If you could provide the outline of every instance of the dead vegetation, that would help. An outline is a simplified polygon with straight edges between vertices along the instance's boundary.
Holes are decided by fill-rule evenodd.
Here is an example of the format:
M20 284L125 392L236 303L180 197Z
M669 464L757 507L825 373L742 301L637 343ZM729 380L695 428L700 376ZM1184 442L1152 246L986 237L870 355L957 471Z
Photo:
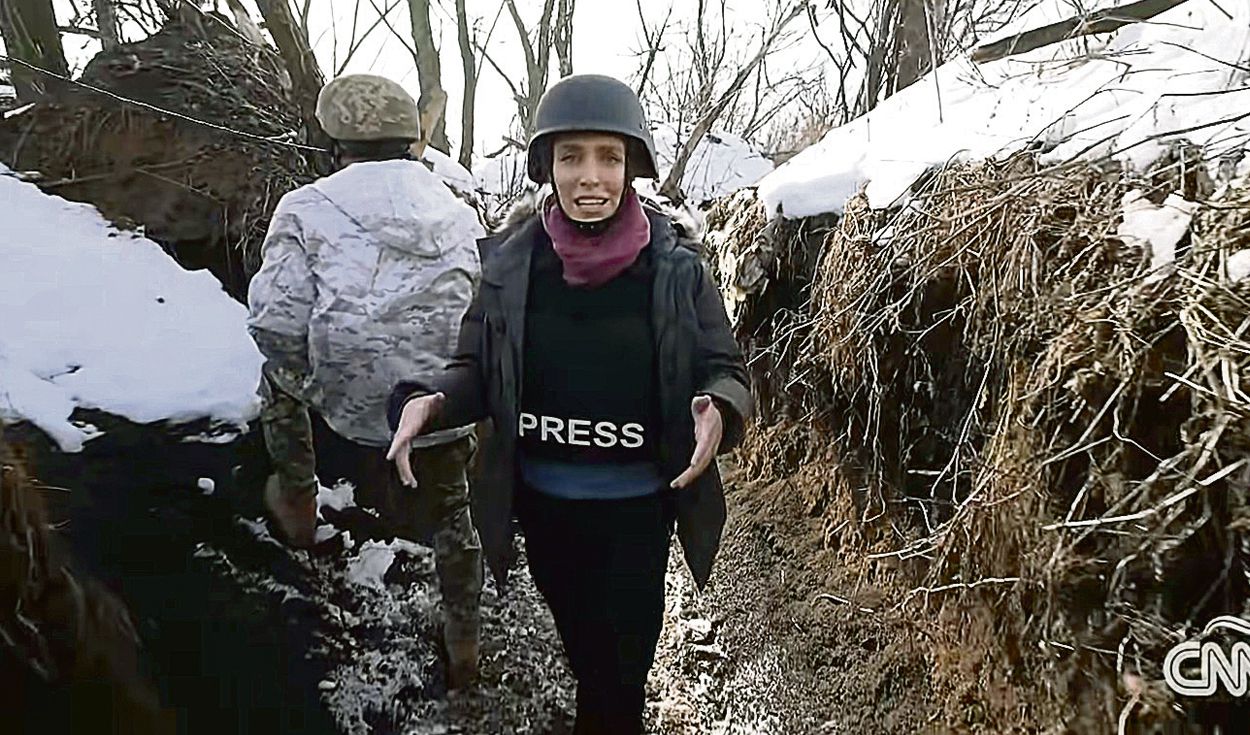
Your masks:
M1005 161L951 166L929 177L902 209L874 211L858 198L824 237L817 221L779 222L735 233L718 249L727 290L740 289L739 335L750 345L766 421L742 456L753 477L782 477L807 467L804 488L812 512L824 514L827 543L854 546L870 563L909 570L910 587L879 606L937 622L934 676L961 699L987 709L982 724L1018 725L1025 707L1011 697L992 697L981 689L997 677L1035 703L1031 726L1139 732L1149 725L1223 721L1227 700L1173 700L1160 679L1164 653L1218 615L1248 613L1250 447L1246 440L1250 402L1239 380L1250 362L1250 283L1228 277L1229 257L1250 247L1250 190L1217 191L1178 161L1137 182L1119 170L1092 164L1046 170L1027 154ZM1124 195L1137 186L1156 204L1173 192L1201 202L1173 263L1154 268L1146 248L1118 234ZM748 205L742 200L712 218L741 217ZM966 644L974 632L989 649Z
M193 26L174 20L148 39L97 55L64 96L0 122L0 163L19 171L38 171L37 184L48 193L93 204L109 219L121 225L140 226L188 269L208 268L236 298L243 298L250 275L259 264L259 250L272 211L281 195L316 176L319 159L299 141L300 109L292 99L289 78L270 50L251 45L229 26L210 17Z

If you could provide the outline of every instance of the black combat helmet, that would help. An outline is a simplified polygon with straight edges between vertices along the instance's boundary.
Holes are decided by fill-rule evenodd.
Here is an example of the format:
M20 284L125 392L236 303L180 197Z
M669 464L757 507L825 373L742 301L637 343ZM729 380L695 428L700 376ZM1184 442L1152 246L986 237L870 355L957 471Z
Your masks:
M628 170L631 177L658 178L654 141L638 96L628 85L610 76L585 74L566 77L546 91L539 103L527 154L528 174L535 183L544 184L550 180L552 138L555 134L570 132L602 132L623 135L628 142Z

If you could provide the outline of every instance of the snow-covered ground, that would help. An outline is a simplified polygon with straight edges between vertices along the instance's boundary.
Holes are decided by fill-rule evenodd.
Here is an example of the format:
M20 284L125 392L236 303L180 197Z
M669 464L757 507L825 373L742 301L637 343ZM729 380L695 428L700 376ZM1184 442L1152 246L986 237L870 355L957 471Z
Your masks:
M152 240L116 229L93 207L46 194L0 165L0 201L5 202L0 251L0 420L27 420L48 433L64 451L78 451L95 432L69 421L76 407L99 409L139 423L163 421L181 422L205 418L242 425L256 414L262 358L246 329L246 309L224 292L220 283L206 271L185 271Z
M1204 158L1215 174L1226 178L1250 173L1250 161L1221 161L1221 155L1244 149L1250 137L1250 74L1245 65L1250 53L1250 3L1186 2L1147 22L1128 25L1111 34L1069 41L980 66L961 56L880 104L873 112L836 129L760 181L759 193L770 213L797 218L839 211L863 187L873 207L886 207L898 201L925 170L952 160L982 160L1035 146L1042 150L1045 163L1110 156L1139 169L1149 166L1173 142L1182 138L1205 147ZM1043 3L1009 30L1023 30L1070 16L1070 2Z
M774 169L772 162L745 140L737 136L722 132L711 132L695 148L683 176L682 187L689 201L698 203L727 196L745 187L752 186ZM680 141L677 129L671 125L660 125L653 130L662 181L667 177L678 154Z

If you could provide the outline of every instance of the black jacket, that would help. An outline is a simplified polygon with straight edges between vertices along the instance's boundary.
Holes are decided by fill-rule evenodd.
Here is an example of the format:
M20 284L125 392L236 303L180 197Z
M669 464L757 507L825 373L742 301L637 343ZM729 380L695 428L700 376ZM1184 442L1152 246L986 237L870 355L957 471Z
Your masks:
M529 285L531 257L539 240L546 237L537 213L512 230L482 243L484 258L481 290L462 323L456 357L443 373L401 382L392 391L387 418L394 430L405 402L415 395L443 392L446 396L445 408L432 430L475 423L489 416L495 429L483 443L481 469L472 489L472 512L490 568L499 579L514 560L511 525L513 492L517 479L515 444L523 368L525 311ZM696 394L713 396L724 418L724 436L718 454L732 449L741 439L752 405L742 353L731 331L722 300L697 249L680 240L679 230L670 216L648 209L652 234L650 246L655 278L651 313L657 358L662 426L660 438L661 467L667 478L675 478L688 466L694 447L694 427L690 404ZM725 520L725 506L720 476L714 462L692 486L678 492L678 534L689 566L699 586L707 583Z

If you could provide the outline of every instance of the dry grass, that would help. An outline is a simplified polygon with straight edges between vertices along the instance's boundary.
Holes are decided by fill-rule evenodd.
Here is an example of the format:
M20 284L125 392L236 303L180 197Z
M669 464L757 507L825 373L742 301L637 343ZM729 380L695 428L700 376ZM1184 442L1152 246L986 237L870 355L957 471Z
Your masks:
M1023 154L1007 161L946 168L926 182L908 206L888 212L870 210L862 200L852 201L834 232L820 241L810 292L792 286L790 322L806 326L790 336L785 383L769 385L792 420L760 432L744 456L752 470L834 460L852 479L856 525L888 528L895 558L924 560L915 589L895 602L902 608L938 612L953 627L985 625L974 610L994 610L994 634L1009 665L1050 672L1038 685L1061 720L1078 711L1104 723L1166 720L1178 716L1159 692L1163 654L1215 615L1250 613L1250 506L1250 399L1239 380L1250 365L1250 282L1231 283L1225 273L1228 256L1250 246L1250 190L1232 190L1202 201L1174 267L1152 274L1149 253L1117 236L1123 196L1132 185L1121 172L1092 165L1047 171ZM1174 187L1193 197L1198 191L1191 182L1158 175L1139 184L1158 202ZM745 333L777 332L763 316L739 325ZM783 349L774 342L753 354Z
M121 97L207 122L202 126L79 86L62 102L45 104L0 123L0 163L15 170L40 172L39 186L49 193L92 204L116 224L143 226L145 234L165 246L185 268L209 268L231 294L242 300L252 273L259 267L259 253L272 211L283 194L316 177L316 157L293 146L301 115L269 53L256 48L214 23L205 24L206 36L173 22L152 37L110 53L99 53L88 65L80 81Z

